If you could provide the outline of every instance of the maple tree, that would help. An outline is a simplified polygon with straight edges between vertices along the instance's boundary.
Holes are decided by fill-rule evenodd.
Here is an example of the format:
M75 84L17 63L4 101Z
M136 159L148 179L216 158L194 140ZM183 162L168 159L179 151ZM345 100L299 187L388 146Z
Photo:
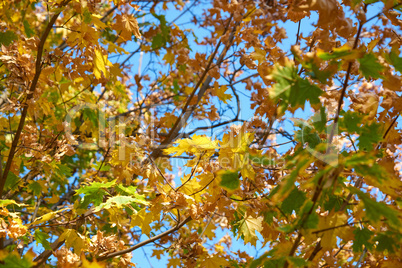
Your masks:
M0 267L78 267L135 266L132 251L152 244L152 258L165 258L169 267L397 267L402 260L401 199L401 132L397 127L401 110L402 63L401 50L402 2L394 0L265 0L146 1L100 0L52 0L46 1L12 0L0 2L0 215ZM255 256L245 250L231 251L233 240L262 249L266 252ZM231 234L218 237L223 231Z

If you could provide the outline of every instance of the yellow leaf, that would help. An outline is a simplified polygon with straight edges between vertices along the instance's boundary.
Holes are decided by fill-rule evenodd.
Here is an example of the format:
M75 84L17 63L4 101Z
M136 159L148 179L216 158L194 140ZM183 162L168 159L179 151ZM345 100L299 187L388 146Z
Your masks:
M102 53L100 49L95 49L94 68L93 72L96 78L98 79L102 77L102 72L104 76L107 77L106 64L107 66L107 56Z
M165 250L163 250L153 249L153 254L152 252L151 258L154 257L156 257L159 261L161 258L161 256L163 256L165 252Z
M211 257L207 258L202 262L201 267L208 268L210 268L225 267L229 265L229 261L222 257L217 257L217 256L215 257Z
M251 53L251 57L253 60L257 60L258 62L258 64L260 64L265 61L266 57L266 51L259 48L254 48L255 52Z
M60 241L65 240L65 243L68 248L73 247L76 254L80 254L83 247L84 249L85 245L85 241L83 237L73 229L66 229L63 233L59 238Z
M319 222L318 229L320 230L324 230L330 228L331 228L345 224L347 221L347 216L344 214L335 214L331 215L331 214L325 217L321 217ZM325 231L321 233L322 235L321 240L321 244L323 248L324 252L333 248L336 246L337 238L337 236L338 232L342 229L336 228L332 229L330 229Z
M41 79L45 78L46 79L48 78L50 74L54 73L55 69L53 66L48 66L46 67L41 70L41 74L40 75Z
M107 43L108 45L108 52L111 53L128 54L129 54L125 49L121 47L116 45L113 43L108 41Z
M150 225L153 217L151 213L147 213L146 210L147 209L141 209L137 214L132 216L131 227L137 226L137 227L141 228L142 232L147 235L149 236L151 229Z
M91 21L97 26L102 29L108 28L106 27L108 26L99 19L103 17L102 16L94 14L92 14L91 17Z
M122 20L124 24L124 26L128 31L133 33L138 39L141 39L141 36L139 30L138 23L135 17L131 15L123 15Z
M245 218L240 221L240 225L238 229L239 232L238 237L243 236L243 239L246 244L249 243L255 246L256 244L257 238L258 238L255 232L256 231L261 232L262 230L262 224L263 218L261 217L255 218L248 215L246 215Z
M141 39L141 35L139 31L139 28L138 23L136 19L133 15L128 15L124 14L122 15L116 15L115 19L116 21L114 25L113 24L113 29L117 31L120 31L120 37L125 41L131 40L131 39L133 33L138 39Z
M53 212L48 213L36 219L33 223L29 224L28 225L28 226L37 225L41 223L46 222L52 219L59 213L68 209L70 208L63 208L63 209Z
M167 52L163 58L167 64L172 64L174 62L175 56L173 53L169 52Z
M176 147L171 147L164 150L164 152L168 154L175 153L175 155L180 155L184 153L184 152L193 153L201 153L205 151L210 151L208 152L215 151L218 147L218 143L217 141L213 141L208 137L204 136L200 136L195 134L192 138L193 139L184 139L174 142L179 145Z
M57 203L55 202L59 201L60 197L57 195L53 195L50 197L44 198L44 199L47 203L52 204Z
M6 199L4 200L0 200L0 207L11 205L11 204L16 205L20 207L21 206L27 206L23 204L19 204L15 202L17 201L11 200Z
M83 256L82 261L82 266L80 267L87 268L102 268L107 267L102 263L100 263L95 260L93 262L89 262L85 257L86 256Z
M176 258L173 258L169 259L169 261L167 265L168 268L173 267L173 268L177 267L181 267L181 263L180 259Z
M214 92L213 94L219 98L222 101L226 104L227 104L227 100L231 100L232 96L231 94L225 94L226 90L227 92L227 87L226 85L220 86L219 87L219 83L216 81L215 80L214 87Z

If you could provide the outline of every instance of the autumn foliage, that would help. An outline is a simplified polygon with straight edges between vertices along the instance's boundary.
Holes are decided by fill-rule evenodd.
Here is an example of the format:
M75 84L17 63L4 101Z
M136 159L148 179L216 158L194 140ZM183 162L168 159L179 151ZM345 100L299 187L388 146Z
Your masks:
M168 267L400 267L402 260L402 156L402 144L399 115L402 111L401 88L402 2L395 0L206 0L198 1L50 0L46 1L11 0L0 3L0 267L131 267L142 260L132 257L133 250L151 246L150 263L160 260ZM258 251L257 256L248 250L250 245ZM239 250L231 250L234 243Z

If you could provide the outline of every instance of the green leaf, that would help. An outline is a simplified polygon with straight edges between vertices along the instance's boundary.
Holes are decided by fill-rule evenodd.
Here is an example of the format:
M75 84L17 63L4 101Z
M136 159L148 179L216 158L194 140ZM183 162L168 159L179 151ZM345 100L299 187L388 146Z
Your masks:
M52 249L50 244L48 240L46 240L50 238L50 237L47 233L43 232L38 229L36 230L35 231L34 236L36 241L36 245L38 245L40 242L45 249L50 250Z
M60 179L64 179L70 177L72 174L72 169L66 165L61 164L57 163L59 164L56 164L56 168L53 168L53 176L60 180Z
M28 256L24 256L22 259L16 252L11 252L13 253L6 254L6 256L0 263L0 267L3 268L30 268L33 266L33 262L26 257Z
M31 27L28 21L26 20L23 21L24 29L25 33L28 38L29 38L35 35L35 32Z
M398 218L399 213L387 205L383 203L378 202L370 198L369 195L353 187L349 187L350 192L358 195L358 196L363 202L365 207L365 211L368 219L374 222L378 222L384 216L389 224L395 228L400 228L400 222Z
M304 108L305 102L309 100L311 104L319 103L319 97L322 93L321 89L315 85L312 85L308 80L300 78L294 65L290 61L284 66L276 65L271 74L272 79L276 82L273 87L269 88L269 95L271 99L277 100L281 100L280 106L283 113L289 105L292 107L298 108L299 107Z
M11 200L5 199L7 200L0 200L0 206L7 206L12 204L13 205L22 206L26 206L23 204L19 204L15 202L17 201Z
M85 8L84 13L83 11L84 22L87 24L91 23L92 20L91 13L88 9L89 8Z
M305 221L303 228L308 229L313 229L317 228L319 222L319 218L317 214L314 212L314 208L313 211L308 217ZM299 214L302 215L307 215L314 204L311 200L308 200L302 208ZM303 220L303 216L298 219L300 221L296 224L301 224L302 219ZM293 229L293 227L291 231L295 230Z
M98 118L99 118L97 110L89 109L84 109L83 114L83 118L84 120L87 119L91 122L93 126L98 127L99 123ZM104 73L105 75L105 72Z
M331 76L331 72L329 71L322 71L317 64L315 64L313 60L308 61L310 62L303 62L302 65L307 70L306 74L310 76L311 78L316 79L322 83L325 84L327 81Z
M288 261L294 265L291 266L296 267L303 267L307 266L308 262L304 259L299 257L287 257Z
M283 267L285 263L285 261L283 257L281 258L275 259L271 259L264 262L264 266L262 267L267 268L272 268Z
M137 190L137 187L131 186L126 187L121 184L118 184L117 186L117 190L121 193L129 194L130 195L136 198L137 200L137 202L135 203L146 204L144 205L148 204L148 203L143 195L138 194L136 188ZM138 200L142 200L142 202L139 202Z
M261 267L262 261L266 259L269 255L270 257L270 252L267 252L265 253L256 259L255 259L251 262L249 267L252 268L254 268Z
M326 52L320 51L317 53L318 57L324 60L330 60L343 58L343 57L351 55L353 53L350 47L346 46L341 46L343 47L335 48L334 48L332 52Z
M321 133L326 129L327 119L327 115L324 107L320 107L320 112L314 114L313 118L312 116L313 124L317 132Z
M107 202L101 204L94 209L95 212L99 211L103 209L109 209L113 207L116 208L121 208L128 205L133 203L137 203L145 205L149 205L149 202L145 201L145 200L129 196L115 196L110 198L106 201Z
M7 176L7 179L5 183L5 190L13 190L17 188L19 183L21 179L16 175L12 172L9 172Z
M368 79L371 77L376 79L381 77L382 76L378 73L383 70L383 66L378 62L376 56L370 53L371 54L367 54L362 58L358 59L360 66L359 68L363 75Z
M4 45L7 46L11 44L11 43L17 39L17 35L13 32L11 31L7 31L5 32L0 32L0 45Z
M319 218L317 214L313 212L313 213L309 215L304 225L304 228L307 229L313 229L317 228L319 222Z
M37 181L31 181L28 186L28 190L29 188L33 193L36 196L40 196L42 193L42 185Z
M300 156L302 157L297 157L293 160L297 161L296 164L296 168L292 170L290 174L285 177L284 176L283 183L280 187L280 190L275 194L278 194L282 196L287 194L293 189L294 185L295 182L300 171L301 170L302 170L313 161L313 157Z
M102 203L104 195L108 193L103 189L108 189L116 184L116 180L113 180L113 181L105 183L99 182L94 182L91 184L87 186L83 186L76 190L76 194L79 195L83 193L84 197L82 201L83 206L86 206L93 202L95 206L96 206Z
M396 241L391 237L387 235L383 234L379 233L381 234L377 234L376 238L373 240L378 241L378 244L376 248L376 251L380 251L381 252L387 250L389 254L390 253L394 253L395 252L394 245L397 247L398 247Z
M390 63L394 66L395 70L400 71L398 72L402 73L402 58L398 57L397 53L393 52L391 52L388 56L387 58Z
M179 83L178 85L178 80L176 79L174 79L173 84L172 92L176 94L179 92L180 88Z
M161 48L165 45L167 41L166 40L162 35L158 33L158 34L155 35L152 40L152 44L151 45L152 49L156 49Z
M315 148L320 142L321 144L321 140L319 136L310 124L301 120L299 120L295 119L296 122L295 122L297 126L301 128L301 130L296 132L295 135L295 139L303 144L308 143L308 147Z
M343 202L343 200L341 198L334 195L329 195L328 199L324 204L324 209L330 211L334 209L336 211L338 211L341 206Z
M380 124L374 123L373 123L369 125L363 125L363 127L359 130L360 134L359 138L357 139L359 143L358 144L359 149L364 149L368 151L372 151L374 148L373 144L374 145L375 145L380 141L382 140L382 135L381 128Z
M348 112L342 112L340 113L344 116L340 118L340 121L339 126L341 130L345 130L351 134L354 133L360 132L361 127L363 119L363 115L359 113L350 111L346 111Z
M239 188L240 186L239 173L236 171L225 171L220 174L221 180L220 185L225 188L231 190L235 190Z
M278 214L276 211L272 210L268 211L266 211L261 214L263 214L264 222L269 223L267 224L272 224L275 216L276 218Z
M305 193L299 190L295 187L286 199L282 202L281 207L282 211L287 214L291 214L294 210L297 214L300 208L304 203L306 199Z
M117 187L117 189L121 190L121 192L135 196L140 196L137 192L137 187L131 186L126 187L120 184L118 184Z
M366 228L362 228L364 229L357 229L353 232L355 236L354 240L353 241L353 245L352 247L354 252L362 252L363 246L363 245L369 249L373 248L372 247L372 243L369 243L370 240L373 235L373 232Z

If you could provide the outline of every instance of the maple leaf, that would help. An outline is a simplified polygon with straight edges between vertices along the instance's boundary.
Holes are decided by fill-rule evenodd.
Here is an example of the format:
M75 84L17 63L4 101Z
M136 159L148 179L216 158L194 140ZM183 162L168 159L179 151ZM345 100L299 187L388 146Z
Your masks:
M136 226L140 228L144 234L149 235L151 231L152 230L150 225L153 220L153 215L150 213L145 210L147 209L141 209L139 212L132 217L131 225L132 227Z
M345 45L338 48L333 48L331 52L326 52L320 49L318 49L317 54L318 57L324 60L332 60L336 59L347 58L349 59L351 55L353 56L354 54L349 45Z
M12 200L0 200L0 206L4 206L4 207L13 204L11 205L16 205L20 207L21 206L26 206L23 204L18 204L16 201Z
M262 225L263 217L261 217L255 218L249 215L247 215L242 219L236 223L236 228L238 232L238 238L241 237L244 241L246 243L250 243L250 244L255 246L258 239L256 232L256 231L261 232L262 230Z
M400 57L398 57L399 51L397 55L397 53L393 51L391 51L387 57L388 61L391 62L391 63L397 71L402 72L402 58Z
M93 202L95 206L99 205L103 200L103 196L109 193L104 189L107 189L116 185L116 180L112 180L114 181L106 182L94 182L89 185L80 187L76 192L77 195L83 194L84 196L82 201L83 205L83 206L87 206L90 202Z
M125 1L113 0L113 5L97 1L20 1L0 1L2 19L0 26L0 236L10 249L22 246L33 249L21 255L18 250L0 251L0 267L33 267L34 250L40 263L60 267L105 267L104 260L113 266L131 266L131 249L148 245L153 252L151 259L169 259L168 267L222 267L233 266L268 267L347 266L355 266L365 248L371 252L370 261L386 267L399 267L400 237L401 137L398 125L401 113L402 63L399 34L401 6L395 6L396 1L357 0L349 1L323 0L261 1L232 1L208 0L196 5L185 5L183 0L151 6L148 1L135 1L138 5ZM245 251L227 252L236 236L239 246L260 243L270 251L255 259ZM67 245L55 250L52 261L38 247L49 251L56 236L60 242ZM209 243L222 231L233 230L214 245ZM297 32L292 30L289 21L296 23Z
M207 258L202 261L202 267L208 268L212 268L225 267L229 265L229 262L225 258L216 256L212 256L208 258Z
M137 203L145 205L148 205L148 202L143 199L141 199L129 196L116 196L108 198L106 202L102 203L96 207L94 209L95 212L99 211L103 209L117 208L121 208L125 206L129 205L133 203Z
M366 54L364 57L359 59L360 66L359 68L363 75L368 79L371 77L374 78L380 78L381 76L379 72L381 72L383 68L383 66L377 61L377 57L370 53L371 54Z
M221 170L220 175L221 180L220 185L223 187L229 190L235 190L239 188L240 186L239 174L238 172L226 171L222 171Z
M322 233L321 242L322 247L326 250L332 249L336 245L337 241L337 234L339 230L337 228L331 229L333 227L339 226L345 224L347 221L347 215L343 214L339 214L335 213L336 214L330 214L329 216L325 217L321 217L319 222L318 229L320 230L324 230L329 229L329 230Z
M38 243L42 244L42 245L45 249L50 250L52 249L50 243L47 239L51 237L46 233L42 232L38 229L36 230L35 231L34 236L36 241L36 245L38 245Z
M113 27L116 31L121 31L120 36L124 41L128 41L131 40L132 35L134 34L136 38L141 39L141 35L139 31L138 23L135 17L131 15L124 14L122 15L119 14L115 16L116 21Z
M86 243L84 237L75 230L73 229L67 229L60 235L59 240L63 241L64 239L65 241L65 243L68 248L73 247L76 253L79 254L80 254L82 249L84 248Z
M8 254L3 254L0 258L2 262L0 265L0 267L9 268L29 268L33 266L34 265L33 258L36 254L32 252L32 248L21 258L19 255L17 251L13 251Z
M177 267L181 267L181 263L180 259L176 258L170 258L167 265L168 268L171 267L175 268Z
M272 71L270 77L276 82L273 87L269 88L269 95L271 99L277 100L281 100L279 113L284 112L288 105L295 108L299 107L304 108L305 102L308 100L313 104L319 103L319 97L322 93L321 89L315 85L311 84L308 80L300 78L297 73L297 70L292 62L288 61L285 66L276 65Z
M374 223L379 221L380 219L381 221L381 216L384 216L392 227L393 226L395 228L399 228L400 222L397 211L389 206L383 203L377 202L371 198L365 193L357 189L350 187L349 186L349 190L353 193L357 194L362 201L363 201L365 208L366 214L369 220L373 221Z
M47 213L44 215L39 217L33 222L28 225L38 225L38 224L46 222L52 219L59 214L59 213L69 209L70 208L64 208L57 211Z
M353 250L356 252L360 252L363 250L363 246L364 246L369 249L373 248L372 247L372 243L369 242L372 236L373 236L373 232L366 228L360 229L358 228L353 232L355 236L353 242Z
M250 55L253 60L257 60L258 62L258 64L260 64L265 61L266 57L266 51L263 50L259 48L254 48L255 52L251 53L251 55Z
M99 49L95 49L94 66L93 72L96 78L98 79L102 77L102 73L106 78L108 74L106 70L106 66L108 65L107 55L104 55L102 51Z
M164 150L165 153L169 154L174 153L174 155L180 155L184 153L201 153L204 151L210 151L208 152L215 151L218 147L218 143L217 141L213 141L208 137L204 136L200 136L196 134L195 133L191 139L184 139L174 142L179 145L176 147L172 147L165 149Z

